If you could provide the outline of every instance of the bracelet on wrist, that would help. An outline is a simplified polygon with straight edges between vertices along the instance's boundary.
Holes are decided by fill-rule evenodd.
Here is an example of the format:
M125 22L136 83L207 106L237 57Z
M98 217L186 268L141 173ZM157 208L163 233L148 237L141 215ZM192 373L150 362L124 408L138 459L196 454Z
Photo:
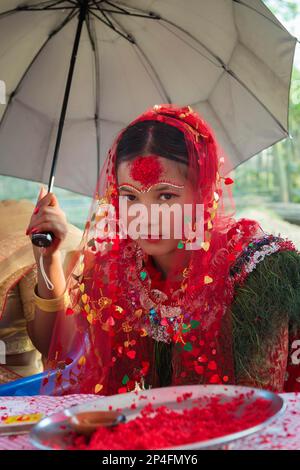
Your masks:
M68 292L66 290L61 296L51 299L44 299L37 295L37 290L38 284L36 284L34 290L34 297L35 305L42 310L46 312L56 312L65 308L68 303L70 299L69 298Z

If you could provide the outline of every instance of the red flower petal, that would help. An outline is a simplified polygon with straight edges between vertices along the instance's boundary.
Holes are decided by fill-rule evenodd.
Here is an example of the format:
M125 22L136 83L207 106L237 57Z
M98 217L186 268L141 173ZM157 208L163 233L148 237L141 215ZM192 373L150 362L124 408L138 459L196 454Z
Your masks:
M204 367L202 366L195 366L195 370L197 374L202 375L204 371Z
M136 351L132 350L130 351L129 351L126 353L127 355L130 359L135 359L136 355Z
M225 185L229 185L235 182L230 178L228 177L229 178L225 178Z

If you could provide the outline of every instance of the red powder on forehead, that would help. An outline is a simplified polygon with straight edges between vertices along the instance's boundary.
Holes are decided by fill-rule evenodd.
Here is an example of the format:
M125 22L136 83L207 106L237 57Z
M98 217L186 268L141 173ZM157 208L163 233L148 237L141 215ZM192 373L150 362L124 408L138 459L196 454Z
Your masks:
M154 184L158 182L160 177L163 172L163 167L159 161L157 156L152 155L145 157L138 157L131 163L130 168L130 176L135 180L140 182L144 186L149 186Z

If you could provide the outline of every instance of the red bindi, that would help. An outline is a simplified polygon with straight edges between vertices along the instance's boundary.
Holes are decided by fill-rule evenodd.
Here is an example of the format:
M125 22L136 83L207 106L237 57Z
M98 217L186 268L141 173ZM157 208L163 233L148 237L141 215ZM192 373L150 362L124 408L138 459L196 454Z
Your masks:
M152 155L145 157L137 157L132 163L130 167L130 175L134 180L138 181L145 187L150 186L158 182L160 177L163 172L163 168L157 156Z

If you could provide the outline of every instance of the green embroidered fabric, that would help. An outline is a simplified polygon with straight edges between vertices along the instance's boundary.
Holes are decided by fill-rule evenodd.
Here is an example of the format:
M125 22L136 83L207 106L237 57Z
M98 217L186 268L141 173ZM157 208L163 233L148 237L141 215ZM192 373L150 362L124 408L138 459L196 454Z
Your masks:
M275 348L280 339L279 334L285 326L294 331L300 327L300 254L296 251L278 251L265 257L246 278L244 285L237 287L235 293L235 297L231 307L234 357L236 382L251 381L263 387L268 379L264 373L270 348Z

